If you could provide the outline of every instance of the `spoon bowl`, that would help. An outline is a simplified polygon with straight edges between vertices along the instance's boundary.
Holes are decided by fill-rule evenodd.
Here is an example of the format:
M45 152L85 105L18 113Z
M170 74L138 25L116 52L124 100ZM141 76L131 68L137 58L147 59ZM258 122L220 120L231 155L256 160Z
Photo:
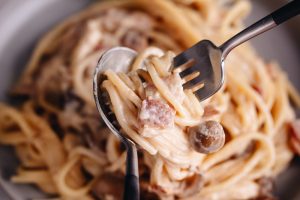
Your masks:
M117 47L110 49L103 53L103 54L99 60L97 65L95 71L93 82L93 92L97 109L106 124L115 136L116 135L126 146L129 141L133 142L126 136L120 132L120 128L113 113L111 111L109 100L105 91L101 87L102 84L106 77L103 73L109 69L115 72L123 72L125 73L129 71L129 67L131 63L135 58L137 54L134 50L124 47Z

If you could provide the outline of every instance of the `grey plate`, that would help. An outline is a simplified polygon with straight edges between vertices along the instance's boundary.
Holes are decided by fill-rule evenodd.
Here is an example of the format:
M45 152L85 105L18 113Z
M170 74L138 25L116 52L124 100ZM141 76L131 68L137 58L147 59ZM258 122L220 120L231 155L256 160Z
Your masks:
M5 96L7 91L20 74L29 58L38 39L52 27L66 17L88 5L93 0L42 0L44 1L30 0L23 1L17 0L0 0L0 101L7 100ZM276 59L288 73L290 78L299 90L300 88L300 55L300 16L268 33L258 37L252 41L259 53L263 55L265 59ZM0 186L2 186L2 191L0 188L0 199L4 200L8 199L21 200L43 197L43 194L38 191L35 187L26 185L16 185L9 183L8 178L14 173L17 160L14 156L12 149L5 147L0 147ZM295 200L300 198L297 193L300 188L299 184L300 176L300 162L295 160L290 168L279 179L277 185L278 189L278 193L282 199ZM253 22L266 14L270 11L283 4L284 0L255 0L252 15L247 19L246 24Z

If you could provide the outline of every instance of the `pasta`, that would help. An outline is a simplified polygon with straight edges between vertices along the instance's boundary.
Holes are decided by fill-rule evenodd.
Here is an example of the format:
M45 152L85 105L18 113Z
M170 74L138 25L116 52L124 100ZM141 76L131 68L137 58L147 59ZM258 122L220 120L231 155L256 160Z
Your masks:
M43 192L62 199L82 200L99 199L120 199L126 158L125 149L99 118L92 95L92 78L95 67L99 58L104 51L115 46L126 46L137 50L139 54L132 65L129 73L116 73L110 70L106 71L107 80L103 84L110 97L113 110L124 132L142 148L139 154L139 168L142 199L253 199L261 197L270 197L272 191L266 191L272 180L287 167L294 154L289 145L290 139L289 124L294 122L296 117L289 99L292 99L298 107L300 99L295 88L289 82L286 75L275 62L268 62L262 59L248 43L231 52L227 59L225 83L221 90L212 97L202 102L198 101L191 90L182 90L182 80L176 72L170 73L173 56L202 39L211 39L215 44L220 44L243 28L242 20L250 10L250 2L245 0L232 1L228 0L124 0L96 2L88 8L68 19L45 35L36 48L20 80L12 90L12 98L19 101L17 105L0 104L0 144L13 145L21 163L16 174L11 180L16 183L37 185ZM225 131L226 139L224 147L214 154L204 154L193 151L187 139L186 127L191 127L208 120L213 120L221 123ZM162 101L159 120L149 121L149 115L140 111L148 106L144 100L149 96L159 95L159 100L153 99L153 104ZM141 122L152 126L151 123L162 127L153 129L146 126L140 127ZM293 134L293 144L300 144Z

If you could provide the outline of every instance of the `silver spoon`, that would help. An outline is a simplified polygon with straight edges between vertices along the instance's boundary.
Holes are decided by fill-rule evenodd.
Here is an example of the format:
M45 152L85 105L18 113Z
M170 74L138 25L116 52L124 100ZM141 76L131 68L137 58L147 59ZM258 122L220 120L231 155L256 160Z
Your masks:
M234 36L219 47L218 47L209 40L203 40L176 56L174 60L173 70L177 70L180 72L180 76L185 80L185 84L182 86L186 89L191 89L197 96L199 100L203 100L213 95L220 89L224 82L224 61L231 50L254 37L273 28L300 13L300 0L294 0L265 17L255 23Z
M113 113L110 108L110 103L106 92L101 89L102 82L107 78L103 74L104 71L108 69L112 70L116 72L128 72L131 63L136 56L137 53L135 51L125 47L117 47L109 50L104 53L101 57L96 67L94 76L93 81L93 92L97 108L102 118L106 124L110 129L114 135L116 135L125 146L127 151L126 166L126 172L124 184L124 189L123 200L139 200L139 183L138 164L137 149L135 143L131 140L125 135L120 132L120 127Z

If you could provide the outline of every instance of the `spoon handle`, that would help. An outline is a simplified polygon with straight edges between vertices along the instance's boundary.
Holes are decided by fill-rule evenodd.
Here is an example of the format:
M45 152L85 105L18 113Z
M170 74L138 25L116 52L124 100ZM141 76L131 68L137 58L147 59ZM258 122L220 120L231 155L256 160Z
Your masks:
M140 198L139 176L138 171L138 161L137 150L135 144L128 142L131 143L127 145L127 149L126 168L126 172L124 184L124 189L123 200L139 200Z
M222 51L222 58L224 61L230 51L236 47L252 38L273 28L291 18L299 14L300 14L300 0L293 0L287 4L263 18L248 27L231 38L219 47Z

